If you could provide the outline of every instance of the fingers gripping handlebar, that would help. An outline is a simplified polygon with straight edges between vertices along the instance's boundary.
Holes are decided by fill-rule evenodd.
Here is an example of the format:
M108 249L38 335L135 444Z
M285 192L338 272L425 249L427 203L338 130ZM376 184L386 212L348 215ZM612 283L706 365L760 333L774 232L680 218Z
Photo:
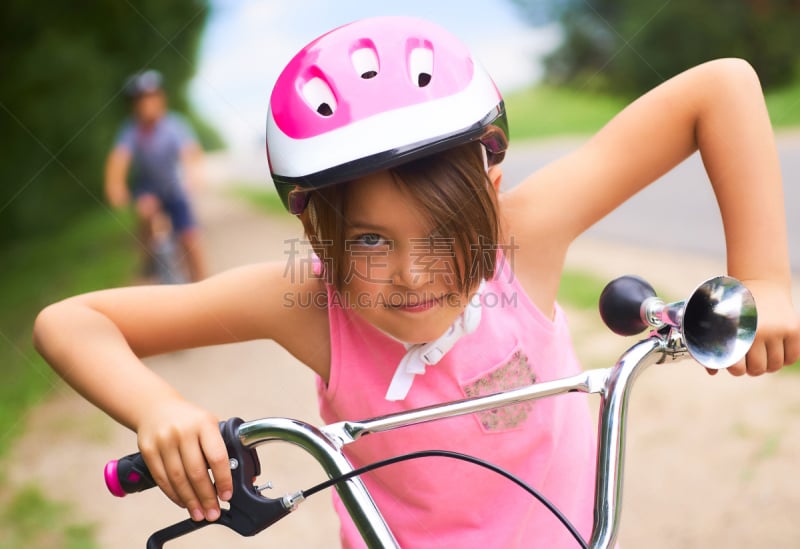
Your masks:
M222 509L220 519L216 522L185 520L154 533L147 541L147 549L160 549L165 542L187 534L211 524L220 524L228 527L243 536L253 536L291 512L292 508L284 503L283 499L273 499L262 496L252 484L252 480L260 474L260 463L255 449L243 447L238 435L238 428L244 421L239 418L232 418L220 424L221 433L228 453L234 489L229 504L229 509ZM108 463L104 471L107 487L112 494L119 497L151 488L156 485L141 455L136 453Z
M147 466L141 453L137 452L116 460L112 460L107 463L104 470L104 475L107 488L114 495L119 497L153 488L156 484ZM219 424L221 432L231 464L232 476L236 476L235 471L242 462L235 454L242 452L247 454L247 461L253 464L255 471L255 476L260 474L260 464L255 450L244 449L239 442L238 435L238 428L244 421L238 418L233 418Z

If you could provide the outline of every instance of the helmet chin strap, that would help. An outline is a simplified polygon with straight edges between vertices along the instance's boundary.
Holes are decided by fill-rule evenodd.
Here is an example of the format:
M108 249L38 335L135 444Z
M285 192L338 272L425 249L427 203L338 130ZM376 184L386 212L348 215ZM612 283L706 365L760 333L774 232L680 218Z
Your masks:
M453 323L444 334L432 342L416 344L406 344L406 353L398 365L385 397L388 401L397 401L404 400L408 393L416 375L420 375L425 373L427 365L433 365L439 362L461 337L474 331L479 326L481 315L481 301L480 297L486 281L481 281L479 288L470 299L462 314L457 317Z

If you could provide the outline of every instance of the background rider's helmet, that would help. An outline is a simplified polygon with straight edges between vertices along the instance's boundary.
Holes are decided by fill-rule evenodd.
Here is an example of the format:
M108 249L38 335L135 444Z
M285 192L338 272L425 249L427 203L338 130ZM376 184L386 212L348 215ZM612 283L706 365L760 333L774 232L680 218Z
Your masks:
M124 88L124 94L129 100L134 100L145 94L153 93L162 89L163 83L163 79L161 73L155 70L148 70L130 76L126 81Z
M296 215L304 210L307 200L305 191L347 181L469 142L479 141L485 144L489 165L501 162L507 145L507 121L502 97L488 74L471 55L467 47L449 32L428 21L409 17L379 17L359 21L340 27L311 42L292 59L277 79L270 101L266 127L268 160L273 181L286 208Z

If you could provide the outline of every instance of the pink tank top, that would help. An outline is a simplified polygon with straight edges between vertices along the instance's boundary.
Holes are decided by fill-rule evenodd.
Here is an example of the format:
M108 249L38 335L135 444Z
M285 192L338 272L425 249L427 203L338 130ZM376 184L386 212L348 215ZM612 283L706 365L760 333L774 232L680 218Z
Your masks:
M459 340L442 360L417 377L404 401L390 402L383 397L405 350L402 344L383 334L356 314L339 306L333 290L328 289L331 348L331 366L328 386L317 380L321 415L325 422L366 419L386 414L576 374L580 371L563 311L558 307L552 321L535 307L515 278L507 261L502 261L502 270L484 287L481 323L475 331ZM428 449L447 449L483 458L519 476L549 498L587 539L591 530L595 459L595 426L590 417L586 395L573 393L465 416L369 435L344 448L355 467L406 452ZM437 457L408 461L383 468L362 477L402 548L500 548L535 547L572 549L578 545L565 528L539 502L510 481L474 464ZM341 520L342 545L346 548L366 547L336 494L333 501Z

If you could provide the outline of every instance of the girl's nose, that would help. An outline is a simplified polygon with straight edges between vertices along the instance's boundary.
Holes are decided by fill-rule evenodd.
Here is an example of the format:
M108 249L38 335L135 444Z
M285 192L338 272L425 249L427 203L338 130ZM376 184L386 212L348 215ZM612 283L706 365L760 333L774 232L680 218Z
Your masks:
M426 249L425 253L398 254L397 262L394 266L394 277L397 283L401 283L410 288L417 288L434 283L449 286L454 285L457 278L453 258L450 253L429 253Z
M431 273L426 267L426 262L424 258L412 254L400 252L394 254L392 265L392 280L395 285L403 286L412 289L418 288L431 282Z

